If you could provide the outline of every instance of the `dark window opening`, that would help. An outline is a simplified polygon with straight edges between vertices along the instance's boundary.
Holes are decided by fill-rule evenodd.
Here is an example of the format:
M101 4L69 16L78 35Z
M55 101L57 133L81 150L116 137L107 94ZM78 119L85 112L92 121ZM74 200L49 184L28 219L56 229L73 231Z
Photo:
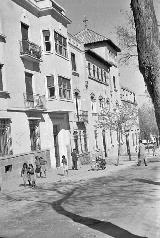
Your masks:
M71 53L71 59L72 67L72 71L77 71L76 63L75 54L73 53Z
M51 50L51 46L50 35L50 31L48 30L44 30L43 33L44 47L45 45L44 49L45 47L45 52L50 52Z

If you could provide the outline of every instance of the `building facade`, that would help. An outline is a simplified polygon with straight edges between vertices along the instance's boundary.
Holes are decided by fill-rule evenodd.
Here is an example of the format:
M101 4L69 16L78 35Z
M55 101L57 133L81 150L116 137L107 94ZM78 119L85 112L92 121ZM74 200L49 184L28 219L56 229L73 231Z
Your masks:
M127 148L128 146L130 149L131 154L133 154L137 152L137 148L139 141L139 135L140 131L139 128L138 113L137 116L137 121L136 119L135 124L132 125L130 129L130 126L126 132L126 138L124 138L125 144L124 153L127 153ZM123 104L129 104L131 108L135 108L138 112L138 107L136 99L136 93L131 90L125 87L121 87L121 100ZM127 144L127 147L126 146Z
M77 152L83 157L88 155L97 149L101 149L106 157L116 150L117 140L117 136L115 132L100 129L96 127L99 113L104 107L114 108L121 103L120 95L119 76L117 61L117 55L120 50L111 40L87 28L73 36L67 32L67 26L72 22L65 16L65 10L53 0L23 0L19 1L15 0L0 0L0 157L5 159L5 171L12 167L12 161L16 161L16 157L21 163L29 158L33 160L36 154L47 153L52 167L60 167L62 154L67 156L69 165L72 166L71 155L72 148L76 148Z
M69 118L74 108L72 92L71 71L71 65L68 57L69 53L68 43L67 26L71 21L65 16L65 12L63 8L53 1L48 0L34 1L24 0L20 1L8 0L4 1L0 0L0 5L0 134L0 156L5 157L17 154L21 154L46 150L50 151L51 167L59 166L63 153L70 159L70 131Z
M73 141L72 145L81 153L89 151L92 154L95 150L100 149L105 157L114 153L117 153L117 133L113 131L104 130L97 128L98 120L98 115L103 108L106 107L112 108L121 103L120 96L119 77L117 61L117 54L121 50L110 40L89 29L86 28L74 36L69 35L72 69L72 78L75 103L75 115L77 115L77 122L72 124L74 124L72 134ZM84 147L80 145L84 143Z

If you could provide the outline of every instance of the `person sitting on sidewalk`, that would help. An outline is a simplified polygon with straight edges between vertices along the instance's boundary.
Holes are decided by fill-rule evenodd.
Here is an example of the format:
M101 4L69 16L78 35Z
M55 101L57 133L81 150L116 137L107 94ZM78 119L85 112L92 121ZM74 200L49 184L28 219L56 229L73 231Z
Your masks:
M138 155L138 161L137 166L140 166L142 162L143 161L145 165L146 166L147 166L146 159L146 155L145 146L142 142L142 140L139 140L139 144Z
M68 169L67 160L64 154L62 157L63 171L64 175L67 174L68 176Z

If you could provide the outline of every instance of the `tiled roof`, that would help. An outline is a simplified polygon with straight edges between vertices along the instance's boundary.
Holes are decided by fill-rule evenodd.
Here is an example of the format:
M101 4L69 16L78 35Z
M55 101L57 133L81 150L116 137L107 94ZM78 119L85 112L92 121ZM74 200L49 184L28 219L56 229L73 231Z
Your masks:
M75 37L79 39L79 40L85 44L97 42L107 40L109 39L91 30L86 28L86 29L83 30L76 34Z
M102 35L95 32L94 31L87 28L85 28L85 29L74 35L74 36L84 44L90 44L94 43L107 41L111 46L112 44L112 47L116 49L117 52L120 52L120 49L108 38Z

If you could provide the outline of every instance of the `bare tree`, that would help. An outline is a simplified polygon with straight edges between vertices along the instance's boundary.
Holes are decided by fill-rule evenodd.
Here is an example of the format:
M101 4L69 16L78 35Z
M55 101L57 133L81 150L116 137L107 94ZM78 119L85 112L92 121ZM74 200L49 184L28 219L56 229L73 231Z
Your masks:
M132 106L130 103L126 103L121 105L120 105L113 109L111 108L106 107L102 109L98 116L98 120L97 127L99 127L103 129L108 129L111 131L116 131L117 133L118 151L117 164L115 165L119 165L119 161L121 145L121 138L123 133L125 136L132 127L134 125L138 124L138 120L137 122L138 117L138 113L136 107ZM131 159L130 153L129 155L129 159ZM129 151L128 149L127 147L127 151Z
M137 50L136 33L134 21L133 15L131 11L130 12L126 11L125 12L121 11L122 13L125 17L125 24L118 25L116 28L116 33L118 38L119 44L122 50L119 56L120 57L119 60L120 64L125 65L125 64L127 65L132 62L136 62L136 66L138 63L138 55Z
M136 31L137 48L139 65L139 69L142 74L153 103L154 105L157 125L160 132L160 51L159 34L158 25L153 4L153 0L131 0L131 8L133 12L134 19Z

